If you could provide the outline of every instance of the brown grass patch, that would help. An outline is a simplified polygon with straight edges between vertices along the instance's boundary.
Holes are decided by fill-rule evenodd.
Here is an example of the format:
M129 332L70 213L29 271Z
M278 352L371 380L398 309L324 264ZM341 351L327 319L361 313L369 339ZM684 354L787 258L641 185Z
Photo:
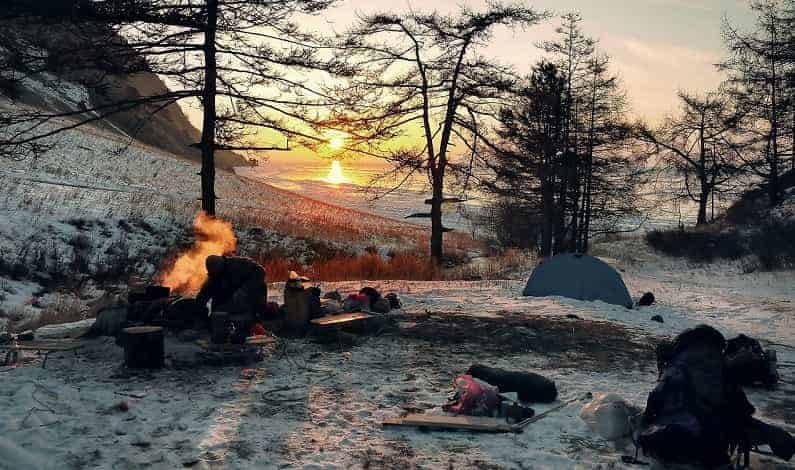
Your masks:
M266 269L268 282L279 282L287 280L288 274L291 270L298 272L316 281L333 282L355 280L411 280L422 281L442 279L443 274L442 270L434 266L430 259L413 253L402 253L386 258L378 254L367 253L359 256L337 256L330 259L315 261L307 266L303 266L294 260L279 258L258 260Z
M530 266L535 262L535 256L519 251L509 251L502 255L481 259L476 262L446 269L434 265L429 257L419 252L403 252L387 257L374 253L366 253L358 256L338 255L329 258L316 260L306 266L294 260L282 257L261 257L256 260L266 268L268 282L282 282L287 280L289 271L295 271L316 281L335 282L357 280L388 280L433 281L505 279L514 273Z

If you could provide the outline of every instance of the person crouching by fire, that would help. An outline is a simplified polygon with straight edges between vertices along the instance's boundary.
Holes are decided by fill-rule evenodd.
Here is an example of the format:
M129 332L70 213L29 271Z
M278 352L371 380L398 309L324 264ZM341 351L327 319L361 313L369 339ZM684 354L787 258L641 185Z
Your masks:
M262 314L265 308L267 296L266 273L264 268L252 259L243 257L232 257L211 255L207 257L205 263L208 274L207 279L201 288L197 296L197 301L202 305L206 305L212 299L212 312L226 312L235 327L237 342L247 336L251 328Z

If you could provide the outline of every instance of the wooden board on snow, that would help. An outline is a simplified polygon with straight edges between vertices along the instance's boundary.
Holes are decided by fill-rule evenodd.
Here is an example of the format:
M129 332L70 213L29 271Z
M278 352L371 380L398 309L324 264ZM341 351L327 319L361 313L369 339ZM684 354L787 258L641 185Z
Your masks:
M50 351L54 352L61 351L70 351L78 349L84 345L81 342L73 340L62 340L18 341L15 345L13 342L0 345L0 349L12 349L34 351Z
M371 318L373 318L373 315L359 312L347 313L336 315L331 315L311 320L312 324L320 327L341 326L349 325L353 323Z
M443 429L466 430L483 432L502 433L512 432L516 431L515 426L507 423L504 419L483 417L438 415L410 414L403 417L395 418L388 418L383 421L383 426L404 426Z

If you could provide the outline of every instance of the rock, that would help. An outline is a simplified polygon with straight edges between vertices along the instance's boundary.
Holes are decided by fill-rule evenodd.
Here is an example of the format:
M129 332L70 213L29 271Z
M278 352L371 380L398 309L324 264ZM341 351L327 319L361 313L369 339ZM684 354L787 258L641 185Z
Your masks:
M653 315L655 316L651 317L651 320L660 323L664 323L664 319L659 315Z
M649 306L650 306L655 303L655 298L654 294L650 292L646 292L646 293L642 295L638 302L638 306L644 307Z
M126 400L123 400L113 405L112 409L113 411L128 412L130 408L129 404Z
M580 317L575 314L568 314L567 313L566 318L573 319L580 319Z

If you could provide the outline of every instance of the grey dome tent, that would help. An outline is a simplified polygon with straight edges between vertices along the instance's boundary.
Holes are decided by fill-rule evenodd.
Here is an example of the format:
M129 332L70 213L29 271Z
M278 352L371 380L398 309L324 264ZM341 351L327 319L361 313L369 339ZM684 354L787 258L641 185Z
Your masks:
M632 309L633 301L619 273L606 263L594 257L586 255L566 253L554 256L536 268L533 272L523 292L524 296L542 297L549 296L558 296L587 301L598 300Z

